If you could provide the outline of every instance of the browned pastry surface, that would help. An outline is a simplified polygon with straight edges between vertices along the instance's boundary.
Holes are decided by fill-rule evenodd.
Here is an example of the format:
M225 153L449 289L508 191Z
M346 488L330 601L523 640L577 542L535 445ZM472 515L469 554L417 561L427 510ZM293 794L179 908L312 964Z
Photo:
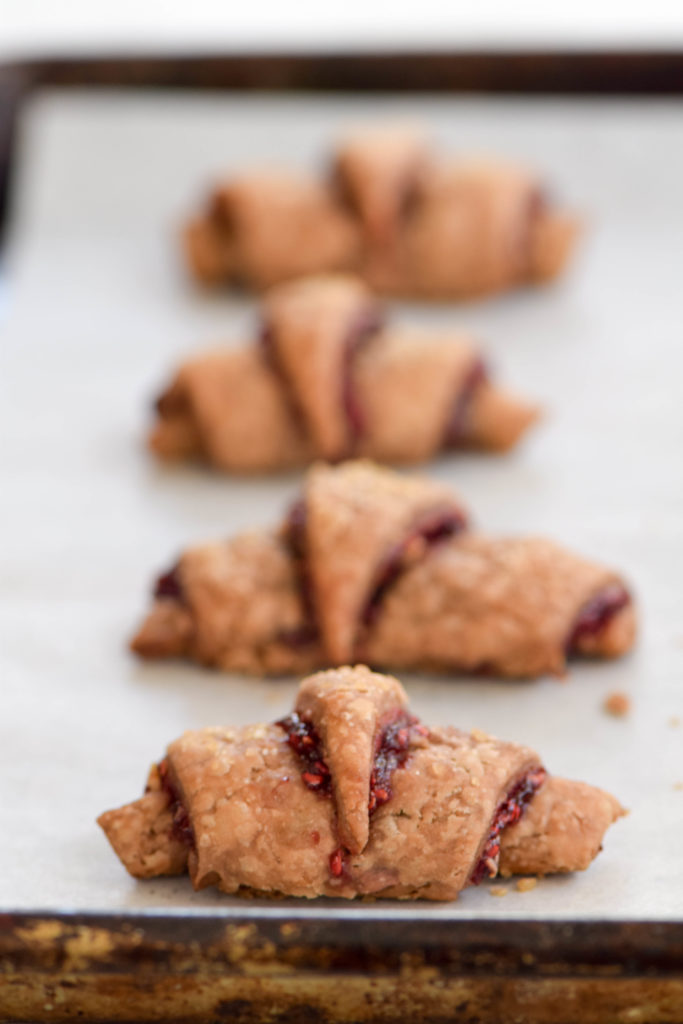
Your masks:
M185 233L185 250L190 270L199 281L210 284L232 281L259 289L309 273L357 269L378 292L430 298L459 298L485 294L528 283L547 282L560 274L571 255L577 232L576 219L551 206L538 180L525 170L486 158L469 157L455 161L439 161L419 132L405 127L360 131L339 142L330 179L318 182L282 172L245 174L216 188L204 213L190 222Z
M423 479L404 477L360 460L337 469L320 465L314 466L307 475L304 492L306 512L306 556L312 589L315 596L315 608L323 646L333 664L345 663L352 658L357 633L364 609L383 561L419 524L436 516L452 517L459 527L464 519L459 503L445 486ZM416 536L416 553L410 556L420 558L424 552L424 541Z
M190 267L198 279L210 284L220 281L219 272L237 282L261 289L282 281L318 272L355 269L360 255L360 235L353 217L337 202L324 184L306 176L284 171L257 171L237 177L219 186L212 195L206 215L190 222L185 234L185 247ZM218 240L215 256L210 255L214 239Z
M414 212L400 236L391 262L385 267L375 262L369 281L377 290L398 294L409 293L430 298L465 297L497 292L531 280L548 280L559 273L567 259L576 234L576 225L573 219L549 210L536 181L520 169L482 159L473 159L434 168L421 184Z
M467 446L503 452L513 446L539 414L535 406L493 384L470 341L459 334L382 326L382 311L360 279L344 275L327 275L280 286L267 294L263 307L263 342L237 349L207 353L184 363L157 404L157 417L150 438L150 448L163 459L201 457L227 471L264 471L306 463L318 456L334 460L356 453L383 461L414 462L428 459L440 450Z
M187 733L170 745L162 763L150 773L152 789L137 802L101 815L99 822L129 872L139 878L187 871L196 889L213 885L230 894L244 890L308 897L369 895L402 898L454 899L464 887L500 873L540 874L584 869L598 853L605 830L624 812L615 798L589 785L548 778L534 751L475 731L469 734L453 728L426 729L408 712L406 695L398 682L360 666L319 673L303 681L293 714L275 725L207 729Z
M231 672L296 673L361 657L373 665L489 674L515 678L563 672L570 656L617 657L630 650L635 638L635 611L626 587L616 572L583 559L544 538L490 538L466 530L466 514L458 500L443 486L420 478L408 478L360 460L335 467L316 466L308 474L302 498L278 533L255 533L185 551L170 578L161 578L152 608L131 644L141 657L186 656Z
M398 578L386 596L381 613L361 652L373 664L402 667L441 666L515 677L533 677L547 672L561 674L566 666L568 640L574 622L590 598L618 580L617 574L601 565L586 561L545 538L491 538L471 532L429 552L410 572ZM634 625L633 608L629 605L621 614L631 623L619 649L612 649L607 630L594 638L593 655L617 656L632 646Z

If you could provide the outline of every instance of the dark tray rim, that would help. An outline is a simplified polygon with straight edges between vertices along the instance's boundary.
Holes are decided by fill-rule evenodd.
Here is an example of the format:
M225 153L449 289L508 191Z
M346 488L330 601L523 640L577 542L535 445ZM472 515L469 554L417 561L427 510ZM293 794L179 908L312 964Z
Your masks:
M136 935L134 965L136 971L144 957L197 964L220 958L227 930L249 933L249 950L258 952L260 962L284 960L299 968L342 970L361 965L366 974L398 967L404 954L419 953L425 962L448 974L503 972L509 974L587 974L625 978L642 976L683 978L683 920L645 919L634 921L572 919L560 920L517 918L500 919L471 917L454 919L420 917L415 904L400 904L407 911L403 920L355 903L352 921L335 907L325 908L323 900L299 913L289 905L244 903L246 907L174 911L163 908L130 911L66 910L0 911L0 964L13 963L16 970L45 971L77 930L91 930L109 933L119 953L113 964L105 957L110 969L125 969L132 933ZM48 964L45 943L27 941L25 936L42 928L51 935ZM104 961L94 953L93 964L99 971Z
M70 1020L202 1023L227 1019L239 1024L350 1024L397 1024L412 1019L428 1024L471 1021L487 1024L515 1021L536 1024L558 1021L648 1020L649 1024L677 1021L683 1005L683 922L642 921L635 923L572 921L418 920L403 928L397 920L361 913L353 925L316 905L305 917L293 915L290 907L249 907L242 913L97 912L39 911L0 914L0 1020L37 1022ZM339 993L348 993L355 1008L350 1016ZM406 1006L418 1016L406 1017Z
M603 97L607 96L683 96L683 49L664 49L460 50L357 52L271 52L126 55L116 52L87 56L71 55L49 56L0 63L0 247L4 237L11 204L11 183L19 114L26 98L43 88L93 88L97 87L258 91L379 92Z

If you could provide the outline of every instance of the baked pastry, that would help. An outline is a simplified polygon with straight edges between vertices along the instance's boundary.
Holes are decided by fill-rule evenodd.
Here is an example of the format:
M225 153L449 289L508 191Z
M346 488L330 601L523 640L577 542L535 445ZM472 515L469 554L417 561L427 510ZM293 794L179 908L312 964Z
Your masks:
M363 895L409 899L454 900L462 889L498 875L559 873L585 869L600 850L605 830L624 813L616 798L592 785L548 777L535 751L476 731L469 733L451 727L426 728L408 710L406 694L397 680L357 666L323 672L302 681L293 713L281 721L238 729L212 728L187 733L170 745L163 760L150 771L145 795L129 805L103 813L98 820L119 858L135 878L188 873L195 889L214 885L226 893L252 892L312 898L323 895L350 898Z
M264 471L306 463L317 457L335 460L357 453L382 461L407 463L426 460L439 451L467 447L500 451L511 448L537 416L537 408L494 384L469 340L457 334L385 327L381 308L361 280L345 275L327 275L279 286L266 294L260 344L209 353L184 364L157 403L157 417L150 436L151 450L164 459L199 457L226 471Z
M290 674L361 660L375 666L526 677L564 673L569 656L618 657L630 649L635 637L635 611L626 585L615 572L580 558L545 538L495 539L467 530L467 516L458 499L444 485L421 478L409 478L361 460L332 467L318 464L308 471L302 495L279 530L254 532L186 551L172 570L157 581L153 605L132 642L132 650L146 658L182 656L229 671Z
M440 162L419 132L392 128L360 132L340 142L328 181L283 173L251 173L217 186L202 213L190 221L183 236L188 265L195 278L206 285L231 282L259 289L305 274L333 270L357 270L379 291L400 295L430 298L462 298L492 293L523 284L549 281L560 274L568 260L577 234L577 219L554 208L534 175L496 160L477 158Z
M215 189L204 214L190 221L185 230L185 249L190 268L199 281L209 284L231 281L261 290L284 280L326 271L352 269L358 264L361 244L359 226L324 184L304 175L282 171L265 171L242 175Z

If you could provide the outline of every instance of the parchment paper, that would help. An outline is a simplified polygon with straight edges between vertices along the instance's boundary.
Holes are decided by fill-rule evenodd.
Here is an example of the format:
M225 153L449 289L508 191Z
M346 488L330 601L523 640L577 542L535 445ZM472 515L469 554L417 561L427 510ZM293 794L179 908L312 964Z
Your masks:
M557 287L464 306L397 308L396 316L471 328L482 340L502 379L543 401L547 418L513 456L444 458L429 468L460 491L481 527L501 533L545 533L623 570L638 595L643 629L636 654L615 664L575 664L568 679L518 683L404 676L416 711L427 720L480 728L536 746L551 771L606 786L632 811L607 834L605 850L585 874L541 882L532 892L492 899L486 884L449 905L340 904L338 914L448 917L667 918L683 916L683 760L683 638L680 583L683 566L683 108L680 103L609 103L432 99L413 101L270 97L243 98L95 93L50 94L35 101L24 119L2 341L2 593L0 599L0 908L178 909L199 913L256 912L257 906L206 891L194 895L186 879L137 884L127 876L94 822L97 813L140 795L149 763L186 727L276 718L289 708L296 682L243 680L177 664L140 665L124 646L147 600L150 581L186 543L276 521L297 486L297 476L239 481L192 469L160 469L142 445L149 403L179 358L210 343L248 337L255 311L249 301L200 296L185 280L176 245L177 226L211 180L223 172L263 161L321 165L337 131L353 122L392 116L424 120L444 150L490 150L537 166L559 196L584 214L586 234L573 272ZM632 714L617 721L602 710L603 699L615 689L632 698ZM291 903L295 914L320 914L336 904Z

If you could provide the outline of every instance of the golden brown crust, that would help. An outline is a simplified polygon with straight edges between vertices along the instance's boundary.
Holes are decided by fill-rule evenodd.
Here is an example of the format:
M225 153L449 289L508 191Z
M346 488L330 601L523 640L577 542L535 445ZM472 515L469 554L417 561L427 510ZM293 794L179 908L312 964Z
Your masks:
M362 665L354 668L345 667L315 674L302 682L295 707L296 712L306 721L312 722L320 737L326 762L331 774L337 809L339 839L351 853L360 853L366 846L369 836L368 796L375 751L375 742L382 722L389 715L406 708L408 701L402 686L392 677L376 675Z
M460 504L446 487L426 479L404 477L361 460L335 468L317 464L310 470L305 484L307 561L315 600L315 612L323 645L331 664L343 664L352 658L361 617L383 560L410 532L424 516L441 512L461 518Z
M608 827L626 813L619 803L611 794L587 784L551 777L543 785L518 823L505 830L501 844L500 874L507 877L517 874L531 874L542 875L585 870L600 852L603 837Z
M490 380L484 380L476 390L472 399L462 441L463 445L489 451L504 452L514 447L529 427L535 423L540 415L540 409L510 392L493 385Z
M536 282L544 283L553 280L562 272L568 261L580 231L580 225L577 218L543 208L534 219L531 237L531 279Z
M547 282L559 274L569 259L578 230L576 219L550 207L537 180L524 170L488 159L474 158L437 162L418 131L392 126L384 129L359 132L339 143L330 180L325 184L283 173L245 174L217 189L204 216L193 220L186 231L185 246L190 270L201 281L214 284L221 276L260 288L309 273L357 269L374 288L383 293L432 298L458 298L489 293L529 282Z
M257 532L242 535L229 544L215 544L193 549L181 558L179 575L196 627L192 640L192 655L202 663L218 665L232 671L251 672L255 674L304 671L319 663L320 655L315 645L308 645L299 651L284 639L289 635L295 634L306 625L295 569L288 551L278 536Z
M336 151L334 169L349 200L357 212L368 236L375 243L384 244L398 231L408 191L417 188L431 162L429 147L421 132L414 128L393 126L383 131L359 131L343 139Z
M452 445L503 451L513 445L536 418L536 407L498 388L489 378L471 380L481 361L467 338L452 332L379 328L380 311L364 284L349 275L326 275L273 288L264 301L264 344L203 354L184 364L157 404L158 416L149 439L150 448L163 459L202 457L224 471L266 471L310 462L315 456L334 460L354 453L384 461L417 463ZM451 439L448 426L459 404L464 405L458 436Z
M281 282L314 273L352 269L358 262L360 239L356 224L325 186L314 179L284 171L261 171L242 175L219 187L214 194L211 209L211 222L231 249L232 254L230 272L238 281L262 289Z
M148 659L175 657L192 657L194 652L193 642L197 617L190 609L176 600L164 599L156 599L130 644L131 650L141 657Z
M427 665L509 677L533 677L545 673L562 674L566 667L568 641L582 607L604 588L618 580L617 575L602 566L582 559L544 538L494 539L468 532L441 545L399 579L386 596L381 615L363 646L362 656L374 664L388 667L415 668ZM593 656L618 657L633 645L634 630L624 631L616 647L611 623L606 629L595 633L590 651L580 650ZM631 608L631 625L636 621Z
M159 402L160 414L148 441L155 454L166 458L200 455L222 470L236 472L261 472L298 465L311 459L314 450L295 416L277 376L255 346L207 353L184 364ZM174 439L182 438L174 449Z
M182 234L182 239L185 255L189 268L196 280L207 286L216 286L231 278L234 266L231 240L209 216L193 219L186 224Z
M137 878L149 878L164 875L177 875L186 873L188 856L187 846L172 837L172 812L168 793L162 790L157 767L153 766L149 774L146 792L140 799L121 808L103 813L97 820L115 851L130 874Z
M531 229L537 185L525 172L513 167L481 159L470 159L442 166L434 170L423 185L420 203L403 236L403 272L407 282L397 281L395 290L403 291L409 280L415 293L433 298L466 297L495 292L523 282L528 276L531 259Z
M358 354L354 368L354 380L360 406L365 410L365 430L359 444L360 453L381 462L414 463L425 461L445 446L446 426L457 398L462 392L476 357L469 340L456 334L435 334L414 329L398 329L384 332ZM524 403L523 408L532 408Z
M136 652L150 658L184 654L228 671L295 673L360 657L374 665L398 668L436 668L451 672L476 672L514 678L563 673L569 656L620 657L634 645L636 612L622 581L612 570L588 561L543 538L490 538L466 531L440 537L431 547L414 527L434 512L460 529L466 518L454 496L438 484L400 476L361 460L334 468L319 466L310 472L305 491L305 555L308 594L303 599L300 558L294 557L287 529L278 534L256 533L186 551L178 569L183 601L157 600L132 645ZM617 604L586 631L575 631L582 614L601 597L616 593ZM387 565L387 555L395 557L395 569L372 616L367 616L368 601Z
M584 784L545 778L535 752L481 733L405 726L406 757L390 777L391 794L375 813L370 812L371 777L367 756L374 762L383 718L406 700L401 685L358 666L319 675L303 682L296 709L311 720L323 740L324 757L332 775L332 795L316 792L306 783L303 763L288 739L286 727L261 724L240 729L216 728L187 733L169 746L163 766L173 789L142 798L158 797L158 805L141 815L138 802L102 816L99 821L128 870L139 878L185 867L168 821L171 807L183 817L187 871L196 889L212 884L229 893L251 890L307 897L372 895L402 898L452 899L478 875L482 862L491 878L500 869L524 874L583 869L597 853L605 830L622 812L615 798ZM499 814L516 800L523 800L515 814L520 823L506 827ZM533 778L524 798L514 795Z
M354 333L362 329L364 318L371 324L377 315L371 294L358 278L341 275L330 275L287 284L271 290L265 298L263 314L269 348L297 409L301 414L316 452L326 459L336 459L347 455L353 444L347 413L344 407L344 377L355 339Z

